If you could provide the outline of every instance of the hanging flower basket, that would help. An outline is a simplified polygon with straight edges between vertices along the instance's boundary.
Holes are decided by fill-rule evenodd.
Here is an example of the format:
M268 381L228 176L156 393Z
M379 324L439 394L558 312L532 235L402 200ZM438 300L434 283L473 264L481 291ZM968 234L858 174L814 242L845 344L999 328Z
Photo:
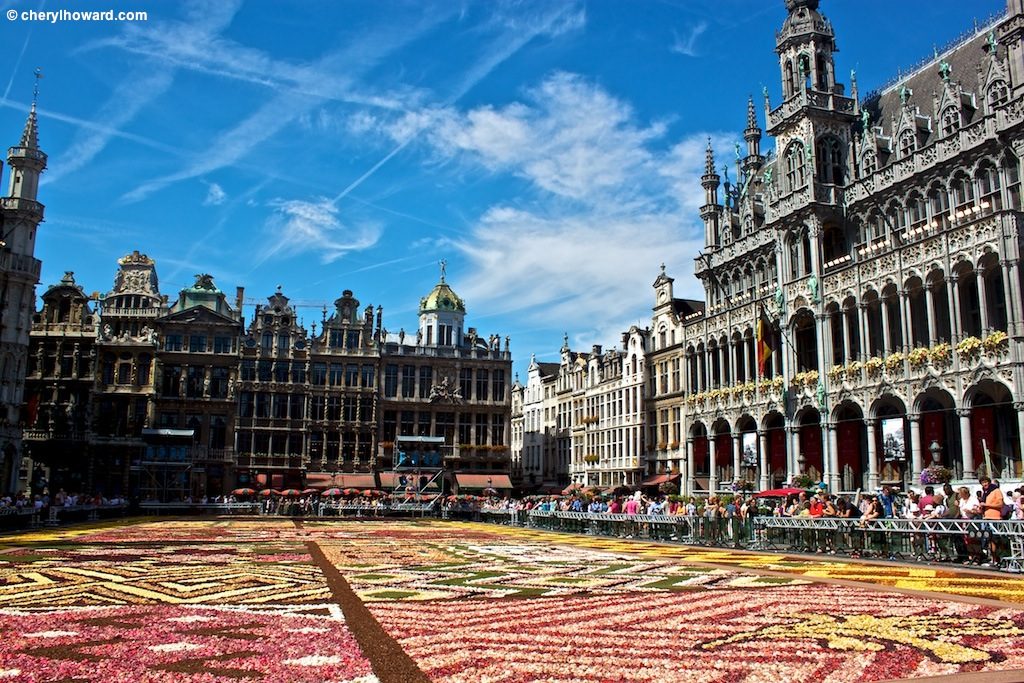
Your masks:
M860 377L860 373L864 365L859 361L854 361L845 367L846 378L852 381L856 380Z
M901 371L903 366L904 356L901 352L895 352L887 357L885 360L885 368L888 373L893 374Z
M983 347L981 340L973 336L968 336L957 343L956 348L957 355L963 360L970 361L977 359L979 357Z
M1008 350L1008 335L1002 331L995 331L986 337L982 342L985 352L990 355L1000 355Z
M920 483L924 485L945 484L950 482L953 477L953 472L948 468L938 465L932 465L922 470L920 476Z
M880 375L884 365L883 359L878 357L873 357L864 362L864 366L869 376L874 377Z
M929 352L930 361L933 365L940 366L945 366L950 363L952 356L952 349L948 343L941 343L933 347Z
M919 369L925 366L928 362L930 354L927 348L920 347L914 349L907 354L907 358L912 369Z

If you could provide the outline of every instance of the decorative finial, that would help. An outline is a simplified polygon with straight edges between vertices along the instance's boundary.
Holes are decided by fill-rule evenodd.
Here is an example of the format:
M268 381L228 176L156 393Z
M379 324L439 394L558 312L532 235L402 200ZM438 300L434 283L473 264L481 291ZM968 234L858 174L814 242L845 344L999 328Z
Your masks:
M666 271L666 265L663 261L660 265L660 267L662 275L664 275Z
M445 284L446 270L447 263L446 259L442 259L439 261L440 271L440 282Z
M758 125L753 96L751 95L748 99L747 122L747 129L754 129L758 127Z
M279 284L276 286L276 290L277 294L281 294L282 292L282 286L283 285Z
M35 82L34 83L33 94L32 109L35 111L37 103L39 91L39 80L43 77L43 73L41 67L36 67L34 71Z
M711 137L708 135L707 141L706 154L705 175L714 175L715 170L714 167L714 155L711 142Z

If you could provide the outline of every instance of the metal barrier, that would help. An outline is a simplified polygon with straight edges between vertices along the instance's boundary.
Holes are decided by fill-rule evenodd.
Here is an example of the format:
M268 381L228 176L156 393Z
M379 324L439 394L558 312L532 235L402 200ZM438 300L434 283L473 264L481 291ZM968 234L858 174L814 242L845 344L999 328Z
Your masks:
M892 518L869 520L840 518L782 517L727 518L695 516L639 515L554 511L483 510L478 518L484 522L592 535L674 542L686 544L756 550L837 554L859 557L951 563L966 560L979 565L994 544L999 559L998 567L1005 571L1024 572L1024 520L980 520L952 519L919 520Z

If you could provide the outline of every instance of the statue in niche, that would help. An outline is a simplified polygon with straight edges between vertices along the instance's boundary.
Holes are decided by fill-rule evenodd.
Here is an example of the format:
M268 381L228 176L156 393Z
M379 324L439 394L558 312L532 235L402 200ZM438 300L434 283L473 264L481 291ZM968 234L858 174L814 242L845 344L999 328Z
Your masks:
M785 311L785 295L781 285L776 288L774 299L777 315L782 316Z
M820 302L819 283L816 275L812 273L809 277L808 282L808 287L812 303L816 304Z

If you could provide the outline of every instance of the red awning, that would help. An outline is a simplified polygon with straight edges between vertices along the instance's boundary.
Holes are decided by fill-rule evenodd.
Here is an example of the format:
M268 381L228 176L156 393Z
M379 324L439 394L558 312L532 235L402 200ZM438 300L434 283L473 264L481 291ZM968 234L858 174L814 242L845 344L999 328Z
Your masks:
M789 487L791 488L786 488L766 490L756 493L754 497L787 497L790 495L794 495L805 492L807 489Z
M509 476L505 474L468 474L456 473L456 479L460 489L481 489L492 488L498 490L507 489L511 489L512 485Z
M332 475L328 473L307 473L305 478L306 486L313 488L324 489L333 487L335 483L332 483Z
M653 476L640 482L639 486L655 486L675 480L681 476L678 472L673 474L662 474Z
M377 488L377 484L375 475L371 473L356 474L348 473L343 474L339 474L337 478L337 486L341 488L373 489Z

